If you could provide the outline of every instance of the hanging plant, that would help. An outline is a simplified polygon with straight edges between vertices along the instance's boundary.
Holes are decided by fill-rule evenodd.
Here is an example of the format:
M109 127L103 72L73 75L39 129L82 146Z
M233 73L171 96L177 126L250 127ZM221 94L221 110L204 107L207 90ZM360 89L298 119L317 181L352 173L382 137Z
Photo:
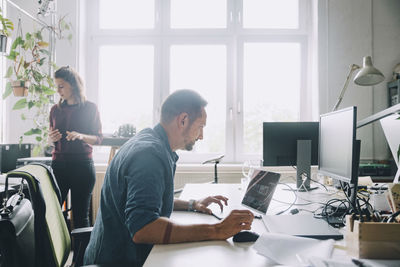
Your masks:
M11 20L8 19L3 16L1 8L0 9L0 20L2 28L0 30L0 52L6 52L7 46L7 40L11 33L14 29L14 26Z
M53 27L44 27L39 30L28 32L24 35L22 33L22 28L19 21L17 37L13 42L8 56L7 57L11 63L7 70L5 78L7 78L6 88L3 94L3 99L7 98L13 92L22 98L14 104L12 110L24 110L25 112L21 114L21 118L24 122L29 120L33 122L33 127L24 133L20 138L21 143L23 140L23 136L34 136L37 143L33 150L33 155L36 156L42 154L48 144L47 143L49 121L48 120L50 107L54 104L53 96L56 92L51 70L55 67L55 64L49 60L51 54L48 48L50 44L43 39L43 31L48 30L53 31L57 39L66 38L59 34L65 30L70 30L70 24L65 23L69 27L61 29Z

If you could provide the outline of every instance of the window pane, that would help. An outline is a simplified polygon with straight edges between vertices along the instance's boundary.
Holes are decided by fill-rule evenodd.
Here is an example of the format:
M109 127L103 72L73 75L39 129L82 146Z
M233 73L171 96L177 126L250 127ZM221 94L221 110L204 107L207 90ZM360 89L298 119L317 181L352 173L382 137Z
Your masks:
M207 115L207 124L203 131L204 139L197 142L194 147L193 151L205 153L224 153L225 149L226 103L226 47L221 45L175 45L171 47L171 58L170 91L172 92L178 89L193 89L200 93L208 102L206 109Z
M112 133L117 130L120 125L128 123L133 124L138 131L146 127L152 127L153 94L154 58L154 47L149 45L133 45L129 46L104 46L100 47L99 63L99 107L104 133Z
M248 43L244 45L244 71L243 76L244 118L244 153L256 153L262 155L262 122L267 121L298 121L300 108L301 66L300 44L296 43Z
M155 7L154 0L100 0L99 11L99 27L102 29L145 29L154 28L155 15Z
M227 0L171 0L171 28L226 28L227 14Z
M243 0L243 28L264 28L287 29L295 29L299 27L299 5L298 0Z

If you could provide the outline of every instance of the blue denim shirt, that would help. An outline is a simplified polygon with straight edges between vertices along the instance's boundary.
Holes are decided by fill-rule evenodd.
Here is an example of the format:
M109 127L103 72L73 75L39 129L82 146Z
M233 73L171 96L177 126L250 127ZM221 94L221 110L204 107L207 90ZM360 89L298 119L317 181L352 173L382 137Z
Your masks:
M132 241L133 237L138 230L160 217L169 217L173 208L173 181L178 155L171 151L166 133L162 126L158 124L152 129L148 128L143 130L122 146L108 167L101 193L100 205L96 220L85 255L84 264L94 264L114 262L128 262L135 266L142 266L152 247L152 244L137 244Z

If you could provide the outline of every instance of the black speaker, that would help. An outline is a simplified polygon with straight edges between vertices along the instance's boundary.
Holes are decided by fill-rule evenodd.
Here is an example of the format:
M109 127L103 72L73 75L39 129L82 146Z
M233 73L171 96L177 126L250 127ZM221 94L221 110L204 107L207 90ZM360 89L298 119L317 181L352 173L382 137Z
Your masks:
M5 173L16 168L17 159L20 158L30 157L31 155L31 144L0 144L0 171L1 173Z

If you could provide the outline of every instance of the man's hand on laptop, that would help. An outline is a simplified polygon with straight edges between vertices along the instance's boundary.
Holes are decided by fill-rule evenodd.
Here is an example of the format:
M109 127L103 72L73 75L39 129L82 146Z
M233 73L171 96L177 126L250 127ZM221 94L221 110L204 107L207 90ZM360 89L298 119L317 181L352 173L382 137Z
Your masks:
M195 201L194 206L194 208L195 210L203 213L212 214L212 212L208 207L210 204L215 203L219 205L222 213L223 209L223 202L226 207L228 204L228 198L221 195L217 195L215 196L211 196Z
M254 218L254 214L251 211L247 210L232 210L230 213L221 223L217 224L217 233L218 239L220 239L224 240L234 235L243 230L250 230Z

